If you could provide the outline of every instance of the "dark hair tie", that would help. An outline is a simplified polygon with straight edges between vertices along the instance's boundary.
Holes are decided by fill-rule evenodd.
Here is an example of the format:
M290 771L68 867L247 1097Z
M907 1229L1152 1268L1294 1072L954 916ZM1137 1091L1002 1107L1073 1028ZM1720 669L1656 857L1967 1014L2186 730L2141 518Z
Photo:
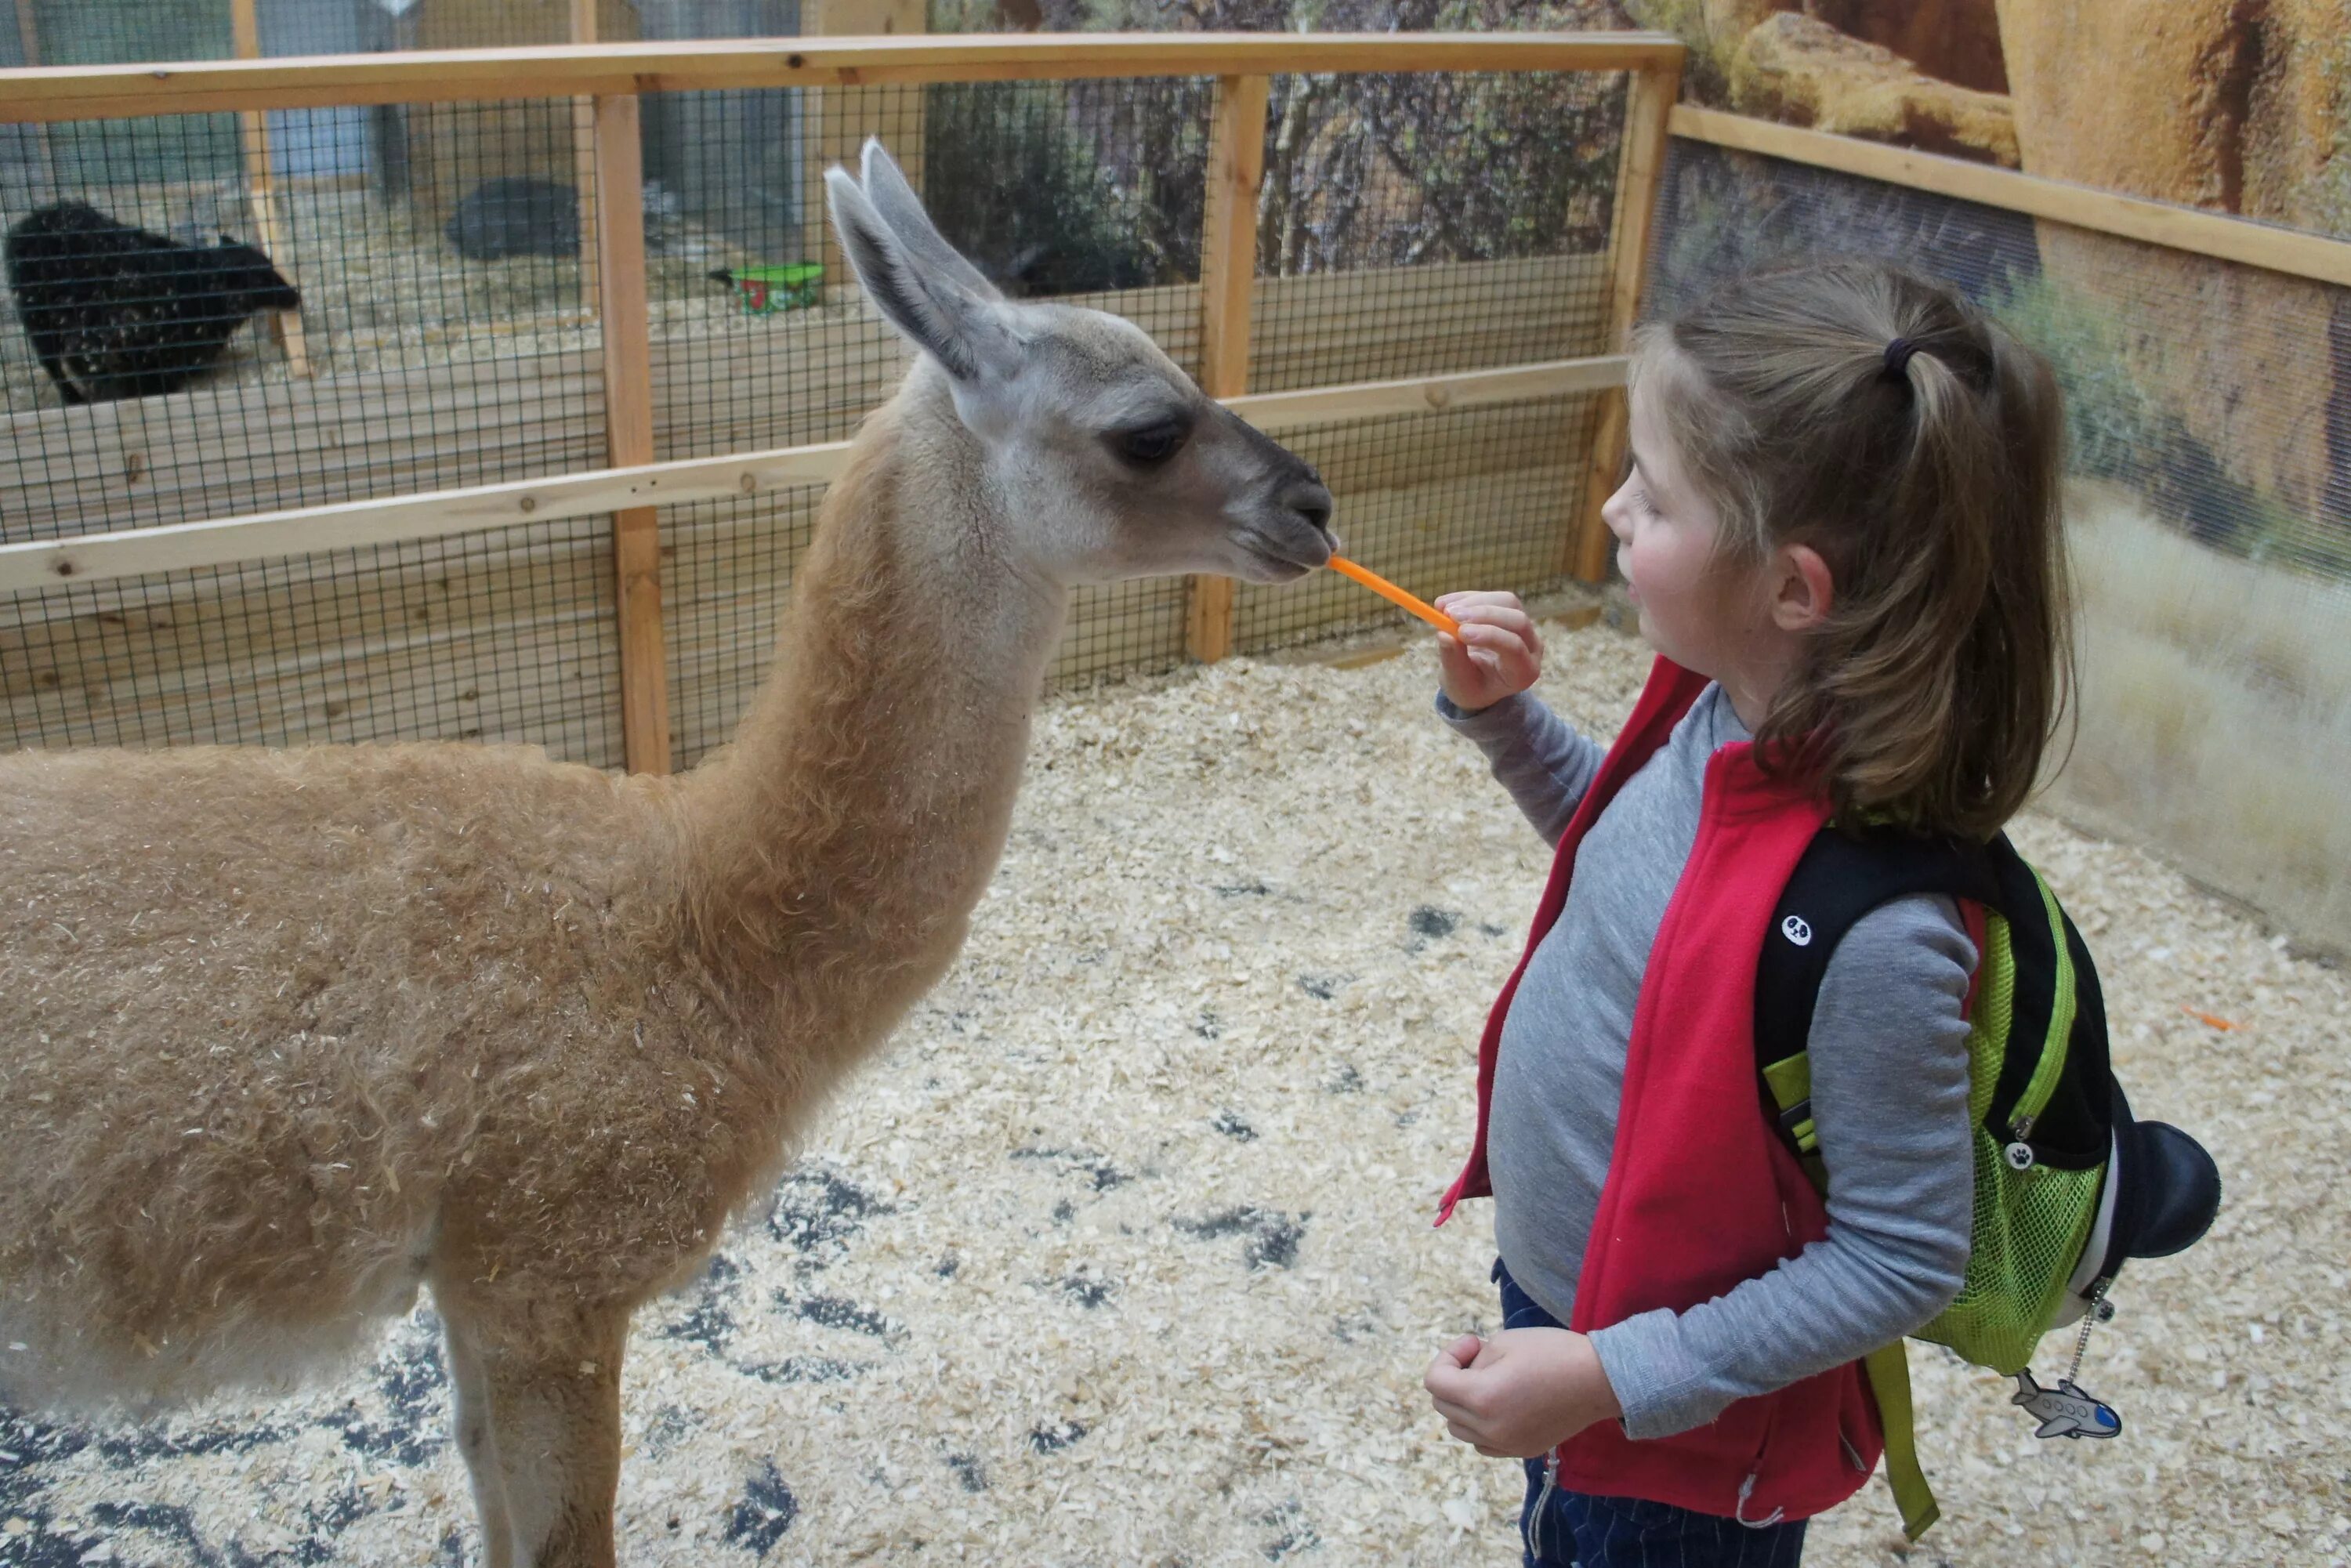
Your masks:
M1903 380L1907 378L1907 368L1911 358L1919 351L1919 346L1907 338L1896 337L1888 343L1885 350L1883 373L1888 380Z

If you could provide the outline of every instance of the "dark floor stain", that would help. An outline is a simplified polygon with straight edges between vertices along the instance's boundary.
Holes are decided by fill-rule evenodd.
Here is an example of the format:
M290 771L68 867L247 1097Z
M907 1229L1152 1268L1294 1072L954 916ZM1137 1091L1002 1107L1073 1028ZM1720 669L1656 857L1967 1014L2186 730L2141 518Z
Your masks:
M820 1295L794 1299L786 1291L777 1291L773 1298L776 1307L792 1312L803 1319L825 1327L847 1330L875 1337L887 1337L893 1326L881 1312L862 1307L844 1298Z
M792 1246L808 1267L823 1267L845 1255L848 1243L872 1217L896 1212L893 1205L823 1167L806 1167L789 1173L778 1186L768 1220L768 1230L778 1239Z
M662 1337L695 1343L716 1356L724 1354L727 1343L740 1326L724 1304L708 1298L697 1302L680 1321L663 1329Z
M1258 1135L1247 1121L1230 1110L1221 1111L1209 1124L1214 1131L1240 1141L1253 1141Z
M237 1454L290 1437L287 1428L266 1427L239 1429L209 1427L184 1434L142 1430L98 1438L98 1451L111 1469L128 1469L152 1460L178 1458L220 1453Z
M1304 974L1298 977L1297 984L1308 994L1319 999L1329 1000L1333 998L1337 991L1350 982L1353 977L1347 975Z
M1197 1219L1174 1218L1171 1222L1176 1229L1207 1240L1245 1234L1249 1239L1244 1249L1244 1260L1251 1269L1271 1266L1288 1267L1294 1263L1309 1212L1293 1216L1245 1205Z
M1410 928L1416 936L1425 938L1442 938L1453 936L1461 919L1458 914L1438 909L1433 906L1422 905L1414 910L1409 918Z
M1479 931L1484 936L1489 938L1499 938L1509 934L1506 926L1491 923L1480 922L1478 926Z
M322 1418L319 1424L341 1430L345 1445L353 1451L413 1468L427 1463L448 1442L445 1406L446 1379L434 1339L413 1338L385 1355L378 1364L378 1385L385 1399L386 1418L381 1422L369 1418L354 1402Z
M739 1369L763 1382L774 1385L822 1384L847 1381L867 1369L864 1365L825 1357L795 1355L775 1363L744 1364Z
M723 1357L733 1336L740 1331L730 1302L741 1289L742 1267L722 1253L713 1255L696 1287L698 1293L695 1303L679 1321L660 1330L661 1337L699 1343L710 1355Z
M724 1539L745 1547L762 1559L790 1527L799 1511L798 1501L771 1458L747 1483L744 1496L730 1511Z
M1074 1420L1066 1420L1051 1427L1040 1426L1032 1428L1028 1438L1032 1450L1040 1454L1066 1448L1085 1436L1088 1428L1081 1423Z
M421 1416L438 1409L448 1385L437 1341L420 1338L380 1361L378 1384L391 1408L406 1416Z
M1196 1037L1208 1040L1221 1039L1223 1030L1222 1020L1213 1009L1203 1008L1193 1026L1193 1031Z
M1228 884L1216 884L1214 890L1221 896L1227 897L1262 896L1270 895L1272 890L1260 879L1253 878L1246 882Z
M1088 1151L1028 1146L1012 1151L1011 1157L1017 1160L1043 1161L1061 1165L1090 1178L1094 1190L1102 1191L1124 1184L1133 1178L1104 1157Z
M950 1249L943 1256L934 1270L939 1278L953 1278L958 1271L960 1265L959 1255Z
M96 1542L56 1528L45 1511L39 1515L16 1514L11 1517L26 1519L30 1527L26 1533L0 1541L0 1563L10 1568L80 1568L85 1554Z
M350 1525L377 1511L357 1489L348 1484L320 1502L306 1504L304 1511L308 1534L293 1548L294 1561L307 1566L345 1561L345 1554L340 1551L336 1541Z
M85 1450L93 1438L83 1429L53 1426L11 1413L0 1413L0 1519L16 1518L26 1521L25 1532L12 1538L0 1538L0 1560L13 1568L78 1568L87 1548L75 1533L57 1524L43 1499L51 1468Z
M1261 1551L1269 1562L1278 1562L1293 1552L1304 1551L1321 1543L1321 1539L1299 1503L1293 1500L1286 1502L1266 1514L1259 1516L1256 1521L1273 1530L1275 1534L1261 1544Z
M664 1405L656 1411L645 1432L644 1444L648 1458L658 1458L671 1451L679 1441L697 1428L700 1420L695 1413L679 1405Z
M1051 1212L1051 1218L1058 1224L1068 1224L1074 1218L1075 1211L1074 1204L1070 1200L1065 1198L1056 1203Z
M980 1460L975 1456L967 1454L953 1454L946 1457L946 1462L957 1475L965 1490L970 1493L978 1493L987 1490L987 1481Z
M169 1542L174 1550L170 1561L190 1564L192 1568L225 1568L225 1560L219 1552L207 1546L196 1531L190 1509L152 1503L125 1504L100 1502L91 1507L89 1516L107 1531L138 1531Z
M1323 1082L1325 1092L1334 1094L1349 1094L1360 1092L1364 1087L1364 1080L1355 1066L1350 1062L1342 1062Z
M1116 1290L1116 1281L1094 1277L1082 1269L1059 1281L1062 1291L1081 1306L1090 1310L1100 1307L1111 1299Z

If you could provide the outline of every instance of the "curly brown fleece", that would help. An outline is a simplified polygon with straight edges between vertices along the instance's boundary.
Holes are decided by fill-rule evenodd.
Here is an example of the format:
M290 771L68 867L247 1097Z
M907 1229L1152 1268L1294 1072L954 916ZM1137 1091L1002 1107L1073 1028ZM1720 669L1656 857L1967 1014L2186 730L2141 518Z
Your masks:
M491 1412L504 1399L539 1427L598 1428L586 1482L564 1479L552 1504L580 1517L514 1527L549 1560L608 1561L610 1472L617 1464L617 1367L629 1312L695 1270L737 1210L771 1186L799 1124L950 963L1002 847L1035 698L1062 608L967 554L973 535L937 524L935 497L970 488L942 379L926 370L866 426L799 574L777 670L730 746L680 779L613 777L526 748L446 745L0 755L0 1396L32 1406L154 1405L231 1382L280 1381L342 1354L428 1281L449 1325L460 1434L486 1517L529 1500L497 1496ZM930 517L902 520L913 474Z

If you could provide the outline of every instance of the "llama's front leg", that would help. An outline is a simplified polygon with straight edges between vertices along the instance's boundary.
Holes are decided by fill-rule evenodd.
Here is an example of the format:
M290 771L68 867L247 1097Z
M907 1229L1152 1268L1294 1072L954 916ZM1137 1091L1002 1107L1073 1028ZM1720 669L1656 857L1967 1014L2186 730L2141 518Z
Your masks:
M485 1347L482 1364L489 1409L488 1456L495 1468L516 1568L614 1568L613 1511L620 1461L620 1375L628 1320L624 1312L580 1321L576 1332L525 1351L500 1345Z
M449 1357L456 1439L468 1471L483 1542L482 1568L514 1568L514 1538L494 1445L488 1381L481 1347L460 1317L444 1312L444 1337Z

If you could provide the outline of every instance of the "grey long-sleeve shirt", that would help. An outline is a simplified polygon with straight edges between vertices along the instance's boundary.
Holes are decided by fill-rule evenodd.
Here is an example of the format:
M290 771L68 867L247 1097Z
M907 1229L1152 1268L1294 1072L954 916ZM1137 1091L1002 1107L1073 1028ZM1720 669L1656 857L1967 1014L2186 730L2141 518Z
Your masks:
M1970 1247L1973 1181L1964 998L1977 954L1951 900L1926 894L1892 901L1856 922L1827 966L1809 1040L1814 1122L1830 1179L1827 1237L1761 1276L1683 1312L1656 1310L1599 1330L1591 1337L1635 1438L1660 1437L1708 1422L1727 1406L1841 1364L1921 1327L1955 1297ZM1705 765L1720 746L1750 738L1719 686L1710 686L1592 826L1562 915L1533 954L1503 1025L1488 1134L1498 1251L1527 1295L1563 1323L1571 1319L1581 1260L1612 1153L1635 999L1662 916L1696 841ZM1440 695L1439 713L1486 752L1495 775L1547 842L1556 843L1605 752L1524 693L1467 716Z

